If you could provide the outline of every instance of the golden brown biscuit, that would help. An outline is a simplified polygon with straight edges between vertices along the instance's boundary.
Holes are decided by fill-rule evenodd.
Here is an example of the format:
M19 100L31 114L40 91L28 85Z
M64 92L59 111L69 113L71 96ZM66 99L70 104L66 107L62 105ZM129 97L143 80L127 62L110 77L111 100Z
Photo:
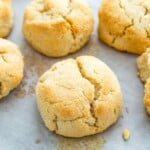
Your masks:
M13 13L11 4L11 0L0 0L0 37L5 37L9 34L13 24Z
M11 90L18 86L22 79L23 75L23 69L24 65L23 62L23 58L18 48L15 44L11 42L0 38L0 99L5 96L8 95Z
M145 82L146 82L146 81L150 76L150 48L148 48L139 58L138 56L137 62L138 70L138 74L142 81Z
M150 116L150 77L146 82L145 86L145 90L144 103L146 107L148 113Z
M37 84L36 90L37 102L40 113L45 123L49 130L56 132L58 134L68 137L80 137L95 134L103 131L111 125L116 122L121 110L122 106L122 96L120 87L117 79L114 73L110 70L108 66L101 61L96 58L92 56L82 56L75 59L68 59L57 63L52 66L47 72L42 75Z
M72 53L78 50L88 41L93 28L93 15L91 10L88 4L83 0L71 0L73 1L65 0L33 0L27 7L24 14L23 31L24 36L27 40L36 50L45 55L52 57L59 57L64 56L70 53Z
M147 109L148 114L150 114L150 48L146 48L148 49L137 59L138 73L138 74L141 79L145 84L145 90L144 103Z
M125 51L137 54L140 54L145 51L145 50L150 44L150 1L148 0L102 0L102 2L101 6L99 10L99 20L100 18L99 27L99 36L101 40L110 46L120 51Z

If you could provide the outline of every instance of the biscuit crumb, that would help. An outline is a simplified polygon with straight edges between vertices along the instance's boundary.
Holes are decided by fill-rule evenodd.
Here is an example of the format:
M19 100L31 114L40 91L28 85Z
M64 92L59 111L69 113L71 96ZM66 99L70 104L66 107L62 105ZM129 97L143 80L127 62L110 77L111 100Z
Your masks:
M129 130L125 128L122 133L122 136L125 141L129 140L130 136L130 131Z
M127 106L125 109L127 114L129 114L129 110Z
M38 144L42 143L41 142L41 140L40 139L36 139L35 143Z

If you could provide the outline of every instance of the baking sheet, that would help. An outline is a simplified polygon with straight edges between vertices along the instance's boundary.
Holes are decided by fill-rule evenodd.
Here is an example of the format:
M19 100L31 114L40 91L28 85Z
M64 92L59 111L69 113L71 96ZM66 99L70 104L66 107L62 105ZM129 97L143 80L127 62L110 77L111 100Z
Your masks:
M24 55L25 61L25 75L24 79L19 87L13 91L12 91L10 95L0 101L0 150L95 150L99 149L106 150L132 150L136 149L143 150L150 150L150 118L146 115L144 106L143 105L143 86L136 74L137 74L136 65L136 60L137 56L130 54L118 52L107 46L98 40L97 33L97 26L98 22L97 17L97 11L101 0L88 0L94 12L95 18L95 27L91 37L90 41L83 49L76 53L60 59L54 59L43 56L33 50L26 42L23 37L21 32L22 18L24 8L31 0L12 0L14 9L14 27L8 39L18 44L21 50ZM104 61L117 75L121 85L124 97L124 106L122 114L118 122L106 131L104 133L84 138L76 139L71 139L58 136L51 132L45 127L37 109L35 96L34 92L34 88L38 78L41 74L49 68L54 63L65 58L76 57L80 55L92 55L97 57ZM131 133L131 137L129 141L125 142L122 138L122 132L123 128L128 128Z

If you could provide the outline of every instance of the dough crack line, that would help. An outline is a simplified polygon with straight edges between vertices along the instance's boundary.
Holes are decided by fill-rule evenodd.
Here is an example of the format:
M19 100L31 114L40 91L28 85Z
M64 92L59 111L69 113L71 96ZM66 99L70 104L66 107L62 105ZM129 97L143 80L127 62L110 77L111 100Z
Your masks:
M131 20L131 24L128 25L124 28L123 33L123 34L119 36L115 36L112 41L112 43L116 43L115 42L118 37L123 37L124 36L127 29L135 25L139 24L139 25L143 23L143 18L144 16L148 16L149 15L149 11L147 7L146 7L142 4L133 4L143 8L144 10L143 15L140 15L137 23L134 17L131 19L131 18L127 13L126 7L122 4L122 0L119 0L119 7L123 10L125 15ZM147 38L150 39L149 33L147 28L143 29L145 30ZM129 0L128 3L130 3Z
M95 115L94 110L94 105L93 107L95 100L97 100L98 97L96 96L98 95L97 92L96 88L97 90L96 86L98 86L90 80L90 79L85 76L82 70L82 66L81 66L80 62L77 61L77 65L80 73L81 73L82 77L91 83L94 87L94 97L91 103L89 103L90 105L90 112L91 116L95 119L95 121L93 125L90 125L91 126L99 128L98 127L97 125L98 119ZM86 122L85 123L89 125L90 124Z

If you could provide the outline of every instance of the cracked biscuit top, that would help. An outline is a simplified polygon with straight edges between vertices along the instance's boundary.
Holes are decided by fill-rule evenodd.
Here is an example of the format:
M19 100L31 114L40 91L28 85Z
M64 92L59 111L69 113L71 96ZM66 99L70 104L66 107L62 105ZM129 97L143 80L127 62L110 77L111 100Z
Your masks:
M21 80L22 80L23 74L23 58L17 46L13 43L6 40L0 38L0 99L5 96L8 95L11 90L18 86Z
M52 57L58 57L68 55L66 54L72 53L80 49L88 40L92 31L93 27L93 15L91 10L88 4L83 0L33 0L27 7L25 10L24 16L23 27L23 33L28 42L38 51L45 55Z
M69 137L80 137L95 134L103 131L111 125L116 122L121 110L122 106L122 96L120 87L117 79L114 73L110 70L108 66L101 61L96 58L92 56L82 56L75 59L68 59L57 63L52 66L50 70L43 74L39 80L36 88L36 92L38 107L41 115L45 123L49 130L56 132L58 134Z
M99 20L100 18L99 27L99 35L100 39L110 46L115 48L116 49L121 51L125 51L137 54L140 54L146 50L146 48L150 46L150 1L148 0L102 0L102 3L99 12Z
M8 35L12 27L13 23L13 13L11 4L11 0L0 0L0 38L5 37Z

